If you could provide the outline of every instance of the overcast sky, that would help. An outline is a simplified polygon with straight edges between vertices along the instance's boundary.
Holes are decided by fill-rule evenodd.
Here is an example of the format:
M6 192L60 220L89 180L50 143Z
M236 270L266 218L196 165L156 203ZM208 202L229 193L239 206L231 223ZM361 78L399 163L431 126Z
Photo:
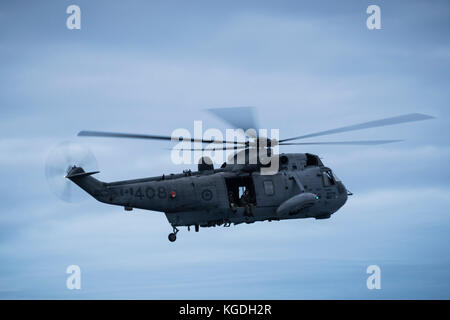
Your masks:
M448 1L152 1L2 1L0 5L0 178L0 298L138 298L169 299L173 298L266 299L450 298L450 190L449 179L450 145L449 138L450 6ZM209 107L256 106L260 128L278 128L283 138L416 111L434 116L434 120L316 138L315 141L401 139L405 142L380 146L358 147L315 146L283 148L282 152L312 152L320 155L354 194L345 206L328 220L297 220L203 229L198 234L182 229L175 244L166 240L171 227L162 213L138 210L125 214L123 208L105 205L88 198L84 202L66 203L55 197L47 185L44 170L47 154L58 143L68 140L85 144L96 156L100 172L98 179L110 181L180 172L192 166L171 164L167 143L158 142L76 138L76 133L84 129L170 135L175 128L193 129L193 120L204 120L204 126L225 129L227 125L203 111ZM382 290L366 289L366 267L373 264L381 266ZM66 8L73 3L81 7L81 30L66 29ZM366 29L366 7L377 3L381 9L381 30ZM82 290L66 289L68 265L79 265L82 272Z

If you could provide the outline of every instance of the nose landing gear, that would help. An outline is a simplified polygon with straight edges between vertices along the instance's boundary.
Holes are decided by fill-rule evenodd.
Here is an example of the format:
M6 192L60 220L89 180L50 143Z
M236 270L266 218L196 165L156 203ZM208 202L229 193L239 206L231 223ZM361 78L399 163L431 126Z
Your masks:
M173 233L170 233L168 236L169 241L172 242L176 241L176 234L177 234L179 230L175 227L173 225Z

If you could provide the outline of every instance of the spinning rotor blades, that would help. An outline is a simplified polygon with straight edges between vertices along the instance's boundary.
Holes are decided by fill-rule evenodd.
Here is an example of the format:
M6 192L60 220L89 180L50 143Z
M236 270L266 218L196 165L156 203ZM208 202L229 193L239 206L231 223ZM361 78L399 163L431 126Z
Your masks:
M433 119L434 117L418 113L409 114L372 121L357 124L324 131L314 133L295 137L280 140L280 143L295 140L308 138L339 133L366 129L385 126L394 125L403 123Z
M78 133L78 136L99 137L120 138L143 139L156 140L177 141L176 139L174 140L171 136L155 135L136 134L126 133L111 132L93 131L89 131L83 130ZM245 142L230 141L220 140L214 140L191 138L179 137L179 141L190 142L212 143L217 144L238 144L245 145Z
M231 145L231 146L199 148L180 148L180 150L204 151L225 150L236 150L258 148L257 139L265 139L270 148L277 145L372 145L377 145L398 142L403 140L379 140L345 141L301 142L290 142L290 141L303 139L365 129L380 127L431 119L435 117L418 113L411 113L394 117L386 118L337 128L280 140L273 140L256 135L249 135L249 138L254 139L245 142L239 141L214 140L206 139L180 137L178 140L170 136L137 134L95 131L79 131L78 136L122 138L160 140L172 141L195 142L214 144ZM208 109L209 112L236 128L242 129L245 131L249 129L257 129L253 107L237 107L233 108L226 108Z

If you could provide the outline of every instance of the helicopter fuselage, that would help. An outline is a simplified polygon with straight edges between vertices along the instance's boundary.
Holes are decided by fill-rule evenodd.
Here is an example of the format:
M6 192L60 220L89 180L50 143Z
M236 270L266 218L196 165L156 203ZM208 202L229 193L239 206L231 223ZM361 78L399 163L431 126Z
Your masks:
M85 173L81 168L74 167L67 177L77 184L100 202L121 206L128 210L135 208L164 212L172 227L185 226L206 227L244 223L252 223L256 221L308 218L325 219L342 207L347 199L347 191L343 184L329 168L325 167L317 156L309 154L281 154L279 160L280 164L278 172L272 175L261 174L258 166L250 165L225 164L219 169L208 168L194 172L185 171L181 174L164 175L156 177L107 183L98 180Z

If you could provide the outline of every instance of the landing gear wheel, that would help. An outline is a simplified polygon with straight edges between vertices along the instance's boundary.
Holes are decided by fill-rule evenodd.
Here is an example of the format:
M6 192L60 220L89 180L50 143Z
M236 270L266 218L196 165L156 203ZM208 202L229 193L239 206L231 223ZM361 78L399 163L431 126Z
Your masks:
M172 242L176 241L176 234L174 233L170 233L168 236L169 241Z

